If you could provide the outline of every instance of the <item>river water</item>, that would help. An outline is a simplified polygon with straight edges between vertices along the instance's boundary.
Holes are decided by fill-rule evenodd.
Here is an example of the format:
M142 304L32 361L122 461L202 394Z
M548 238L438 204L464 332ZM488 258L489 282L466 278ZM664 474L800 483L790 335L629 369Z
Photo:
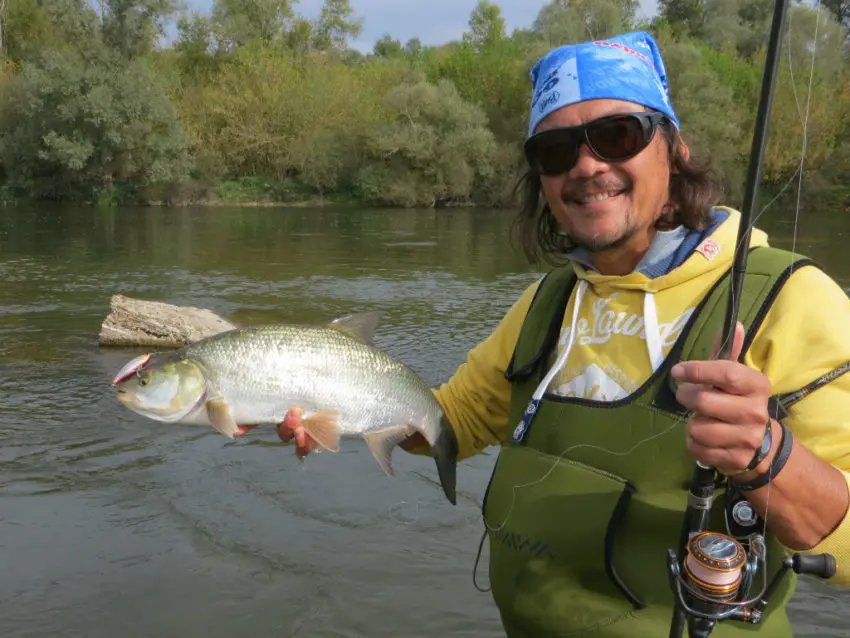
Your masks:
M321 322L352 312L380 309L385 314L375 341L435 385L448 378L472 346L485 337L522 290L537 276L508 242L510 213L478 210L416 211L243 208L94 210L50 207L0 209L0 634L4 638L196 638L499 636L501 627L491 597L473 587L472 572L482 528L479 506L495 456L493 449L459 466L457 508L445 502L430 459L395 454L396 478L386 478L363 445L347 442L339 455L318 454L301 463L270 431L254 431L245 442L231 443L211 429L157 424L129 412L116 402L108 384L117 369L140 350L98 348L98 332L114 293L210 309L240 323L272 321ZM850 636L849 595L818 582L804 581L791 606L799 636ZM850 262L845 258L850 218L806 213L798 228L797 249L816 257L845 287L850 287ZM790 246L793 218L776 210L764 224L778 246Z

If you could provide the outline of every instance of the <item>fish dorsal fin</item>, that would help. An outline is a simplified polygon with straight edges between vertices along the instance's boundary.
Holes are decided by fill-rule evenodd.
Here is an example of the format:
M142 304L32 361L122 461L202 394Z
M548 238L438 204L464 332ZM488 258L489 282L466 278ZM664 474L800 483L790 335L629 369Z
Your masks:
M373 345L374 336L374 332L381 314L377 311L347 315L336 319L329 324L330 328L338 330L368 345Z

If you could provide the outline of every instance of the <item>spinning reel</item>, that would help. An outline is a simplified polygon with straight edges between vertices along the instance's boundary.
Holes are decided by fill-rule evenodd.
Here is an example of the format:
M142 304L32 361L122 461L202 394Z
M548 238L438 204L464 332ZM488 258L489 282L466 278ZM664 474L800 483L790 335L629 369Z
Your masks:
M688 635L692 638L708 636L719 621L732 620L756 625L762 621L770 599L789 570L799 574L811 574L828 580L837 572L834 557L828 554L810 555L795 554L783 559L781 568L768 584L765 539L757 533L748 539L749 552L741 542L726 534L710 531L703 531L692 536L687 543L687 551L681 565L674 550L668 550L668 570L671 584L678 603L687 615ZM758 571L761 571L761 585L758 595L752 596L751 591Z

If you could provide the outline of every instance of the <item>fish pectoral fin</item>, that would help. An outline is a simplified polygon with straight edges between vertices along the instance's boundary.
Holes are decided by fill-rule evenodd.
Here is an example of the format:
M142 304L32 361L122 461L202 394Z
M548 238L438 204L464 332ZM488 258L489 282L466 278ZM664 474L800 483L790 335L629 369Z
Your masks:
M319 444L323 449L333 452L338 452L340 448L340 432L339 423L341 414L338 410L332 409L323 409L308 417L301 420L301 424L307 434Z
M377 311L347 315L336 319L329 323L329 327L341 331L358 340L368 345L373 345L374 337L374 332L381 314Z
M363 437L376 460L383 471L389 476L394 476L391 459L394 448L402 441L414 433L414 429L408 425L401 425L386 428L365 433Z
M228 403L223 399L211 399L206 402L205 406L208 418L215 429L226 436L232 438L240 431L240 427L234 420L230 413Z

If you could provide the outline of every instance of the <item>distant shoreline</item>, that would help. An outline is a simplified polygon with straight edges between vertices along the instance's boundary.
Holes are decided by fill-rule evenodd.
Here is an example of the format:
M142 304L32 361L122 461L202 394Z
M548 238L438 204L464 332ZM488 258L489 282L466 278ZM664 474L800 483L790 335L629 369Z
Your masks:
M59 199L37 198L7 192L0 183L0 208L19 205L51 204L99 208L147 207L156 208L185 208L194 207L217 208L333 208L356 207L395 209L414 208L452 209L457 208L477 208L496 209L513 208L509 203L497 205L469 200L425 203L419 202L408 205L368 201L343 193L294 199L264 199L264 193L248 192L235 182L222 182L218 187L208 189L208 196L176 195L172 198L147 197L134 191L136 185L124 184L109 192L103 192L95 199ZM842 184L826 184L803 191L800 205L834 209L840 213L850 213L850 186ZM759 190L760 208L769 203L796 205L796 194L780 185L762 184ZM740 209L740 203L721 199L720 204ZM211 194L217 191L234 195L234 197L217 197Z

